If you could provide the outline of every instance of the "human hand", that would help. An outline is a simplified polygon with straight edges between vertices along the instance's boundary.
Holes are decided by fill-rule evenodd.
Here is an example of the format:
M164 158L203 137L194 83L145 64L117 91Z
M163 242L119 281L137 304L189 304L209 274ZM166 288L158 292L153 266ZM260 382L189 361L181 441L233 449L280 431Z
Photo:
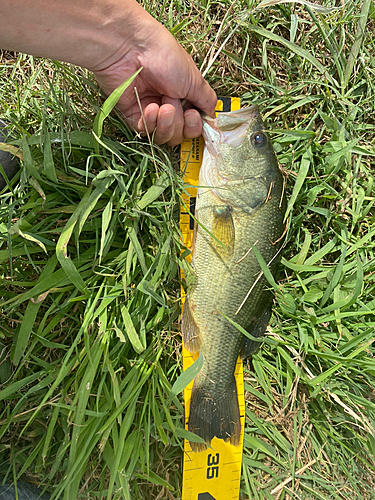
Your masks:
M143 69L124 93L117 104L117 108L123 115L126 122L142 135L146 135L146 130L157 145L166 143L171 146L181 143L183 139L198 137L202 131L202 122L199 112L193 106L213 117L216 104L216 94L204 79L191 58L166 29L156 21L152 19L145 30L147 32L142 43L126 49L120 57L108 67L94 71L97 81L104 93L108 95L124 81L132 75L142 66ZM136 87L142 111L139 106L134 87Z
M92 70L104 93L109 94L142 67L142 71L123 94L117 106L130 126L142 134L149 133L157 144L166 143L173 146L185 139L199 136L202 130L202 121L196 108L213 117L216 103L216 95L201 75L191 58L166 29L146 12L136 0L92 0L88 11L86 0L14 0L5 3L0 0L1 6L2 24L0 32L0 47L72 63ZM142 112L136 98L134 86L138 91ZM14 11L17 11L17 29L14 28Z

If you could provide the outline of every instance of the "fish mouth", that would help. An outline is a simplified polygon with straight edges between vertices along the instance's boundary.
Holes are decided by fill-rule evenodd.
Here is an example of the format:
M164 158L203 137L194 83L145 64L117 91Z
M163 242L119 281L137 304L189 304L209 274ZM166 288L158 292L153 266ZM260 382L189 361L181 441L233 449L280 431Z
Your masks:
M245 123L249 125L254 121L260 118L259 108L255 103L249 107L243 108L235 111L227 112L220 112L216 118L212 118L207 115L202 113L202 117L203 123L206 123L212 127L216 129L224 132L233 130L239 127Z
M225 143L233 147L239 146L245 138L250 127L257 121L261 119L258 106L254 103L252 106L231 112L220 112L216 118L212 118L206 115L202 115L203 125L203 136L208 149L211 149L211 153L214 154L220 144Z

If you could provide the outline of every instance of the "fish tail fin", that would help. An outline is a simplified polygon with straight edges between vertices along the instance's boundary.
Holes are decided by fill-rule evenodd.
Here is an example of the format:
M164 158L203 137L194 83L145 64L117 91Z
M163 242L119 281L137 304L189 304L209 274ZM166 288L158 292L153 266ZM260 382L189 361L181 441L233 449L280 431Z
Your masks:
M240 419L236 383L233 375L233 379L230 383L226 392L219 401L213 399L204 384L196 384L197 380L194 383L191 398L189 421L188 426L188 430L196 434L205 440L206 443L210 444L213 438L216 437L237 446L240 441L241 426ZM207 444L190 442L191 447L194 452L199 452L207 449Z

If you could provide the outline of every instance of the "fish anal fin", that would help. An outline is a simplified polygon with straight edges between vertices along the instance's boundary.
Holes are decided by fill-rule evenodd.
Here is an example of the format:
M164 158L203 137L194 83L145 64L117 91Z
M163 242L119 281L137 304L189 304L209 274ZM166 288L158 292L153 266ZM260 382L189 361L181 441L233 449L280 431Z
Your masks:
M211 238L211 245L220 256L224 258L229 258L233 255L235 238L235 231L232 213L232 207L228 205L221 207L215 207L213 215L213 220L212 233L215 238Z
M185 347L189 352L194 353L199 351L201 346L201 339L200 330L195 320L193 311L192 311L189 299L187 298L185 301L182 320L181 328L182 332L183 340Z

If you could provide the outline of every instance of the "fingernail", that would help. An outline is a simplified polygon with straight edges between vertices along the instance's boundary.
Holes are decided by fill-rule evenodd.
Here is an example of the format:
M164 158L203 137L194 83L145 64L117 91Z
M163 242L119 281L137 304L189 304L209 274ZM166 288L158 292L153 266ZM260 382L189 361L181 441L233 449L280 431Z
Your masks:
M164 112L160 118L162 127L168 128L169 127L172 125L175 115L175 110L171 111Z
M189 114L189 113L185 115L185 124L190 127L196 127L198 123L197 116L194 114Z
M147 117L150 122L154 122L154 124L157 120L158 113L159 109L157 108L153 109L152 108L148 115L148 117Z

